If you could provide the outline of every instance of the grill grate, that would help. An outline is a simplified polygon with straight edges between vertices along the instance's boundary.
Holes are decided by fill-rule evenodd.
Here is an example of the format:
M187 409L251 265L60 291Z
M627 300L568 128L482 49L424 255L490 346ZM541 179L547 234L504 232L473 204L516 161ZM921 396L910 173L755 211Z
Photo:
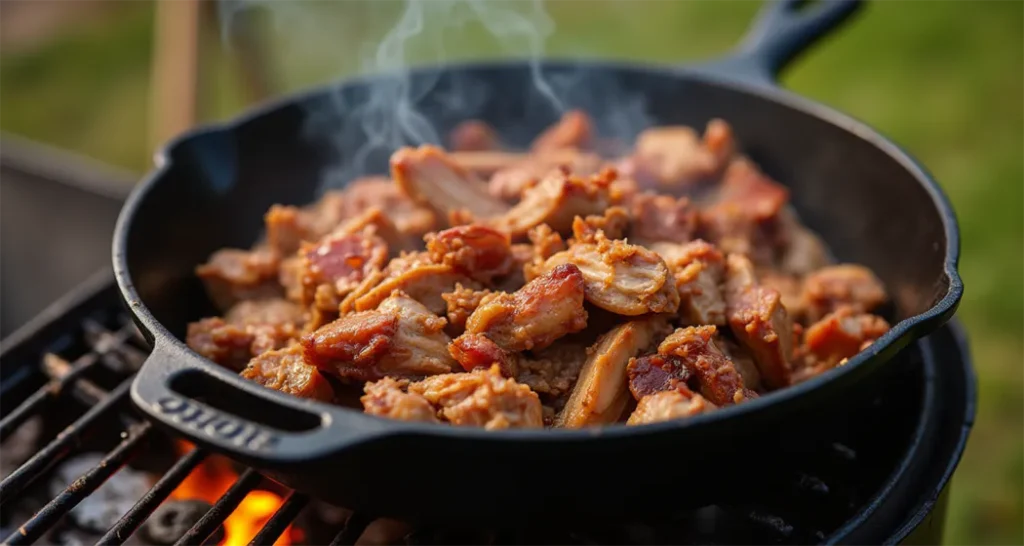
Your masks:
M121 435L104 444L105 457L21 524L6 537L5 544L28 544L38 541L85 498L165 435L135 412L128 401L132 376L146 358L145 342L129 319L121 312L113 290L109 286L84 303L77 304L50 328L41 328L36 336L4 349L4 415L0 423L0 439L6 440L29 421L69 397L88 409L34 455L0 482L0 503L6 511L24 497L31 487L104 428L109 435L111 423L120 423ZM841 434L840 441L828 440L813 458L817 464L795 471L781 471L770 488L773 497L735 505L717 505L683 513L671 521L600 525L584 530L536 529L525 526L496 530L434 528L426 524L413 528L399 540L409 544L446 543L565 543L588 544L613 543L817 543L854 515L890 470L897 455L856 453ZM211 454L197 447L165 465L162 476L96 543L117 546L128 542L167 498ZM202 544L216 532L247 495L267 481L254 469L246 469L212 507L178 540L176 544ZM314 500L297 492L284 491L285 500L251 540L250 544L273 544ZM354 512L325 536L333 536L332 544L354 544L363 533L372 531L377 519ZM902 412L902 408L889 405L879 415ZM879 467L878 460L886 463L873 474L854 469Z

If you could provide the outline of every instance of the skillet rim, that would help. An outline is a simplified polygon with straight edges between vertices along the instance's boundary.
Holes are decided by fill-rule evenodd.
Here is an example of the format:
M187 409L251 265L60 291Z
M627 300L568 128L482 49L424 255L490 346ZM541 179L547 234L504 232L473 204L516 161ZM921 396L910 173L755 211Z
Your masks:
M815 394L824 386L864 372L866 363L886 352L891 356L925 335L921 330L950 319L958 307L964 288L958 269L960 246L959 224L947 196L927 170L905 150L862 121L823 104L768 82L756 83L741 76L707 72L697 67L677 67L654 63L617 60L548 58L540 61L540 69L568 67L640 73L697 82L750 95L767 100L835 126L879 149L913 176L929 195L942 221L946 242L943 271L947 279L947 292L928 310L901 320L866 350L855 355L844 365L799 384L781 389L747 402L685 419L634 426L617 423L580 429L516 429L496 431L392 420L325 403L301 399L252 383L194 352L155 318L135 289L127 263L127 239L139 205L173 166L174 150L202 135L233 132L274 111L296 105L344 87L357 86L388 77L389 73L366 74L329 82L304 91L290 93L257 106L225 122L202 124L171 140L154 155L154 168L142 178L127 198L115 226L112 249L114 270L120 294L137 321L153 338L154 348L166 343L193 356L184 368L198 367L223 382L274 403L317 414L322 420L322 427L332 427L335 420L357 427L350 442L339 441L309 446L305 458L329 454L349 446L387 436L429 436L491 442L583 442L677 433L683 429L713 426L723 420L735 420L774 405L783 405ZM472 61L410 68L409 77L437 72L522 68L532 63L522 58L493 61Z

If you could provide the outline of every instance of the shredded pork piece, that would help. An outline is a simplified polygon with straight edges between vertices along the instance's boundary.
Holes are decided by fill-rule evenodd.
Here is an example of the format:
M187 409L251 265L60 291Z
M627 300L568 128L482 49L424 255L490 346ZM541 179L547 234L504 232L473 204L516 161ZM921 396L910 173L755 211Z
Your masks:
M545 348L562 336L579 331L586 327L587 314L584 308L584 279L578 268L572 265L562 265L535 279L513 294L498 292L485 297L466 323L466 332L472 334L484 334L499 346L508 351L539 350Z
M302 339L306 360L319 368L323 372L344 380L357 381L374 381L386 376L399 377L419 377L453 371L456 363L448 353L447 346L450 340L443 330L446 323L444 319L433 314L424 306L400 291L396 291L375 310L347 314L309 334L304 335Z
M299 397L328 402L332 401L334 396L333 390L327 379L323 377L317 368L309 364L304 360L302 348L298 345L292 345L283 349L268 351L258 355L250 361L240 375L263 386Z
M299 267L299 278L303 288L301 301L303 305L317 304L318 309L332 311L336 310L342 297L352 290L372 271L383 267L387 260L388 252L386 242L372 234L337 234L325 237L315 244L305 243L300 249L301 263Z
M531 149L535 152L567 148L588 148L592 138L592 123L589 117L585 112L578 110L572 110L565 113L558 122L551 126L537 137L532 144Z
M216 252L211 256L208 262L196 268L196 274L203 281L208 295L219 309L226 310L240 300L274 297L281 293L281 287L277 282L279 259L277 253L267 250L250 251L235 249L224 249Z
M217 363L234 370L241 370L250 359L265 352L285 347L299 336L305 317L302 307L288 301L276 298L240 301L228 311L224 319L217 317L208 318L189 324L185 342L199 354Z
M368 382L364 387L365 395L360 398L366 413L383 417L400 420L436 423L441 423L436 414L436 410L426 398L419 394L406 392L405 388L409 385L407 380L397 380L387 377L375 382Z
M546 224L560 234L570 233L575 216L601 215L610 205L615 204L609 190L616 175L615 170L607 169L595 175L585 178L574 175L566 169L555 170L536 185L526 190L521 201L505 214L494 219L491 223L494 227L508 233L514 237L525 235L530 229L541 224Z
M452 425L482 427L489 430L516 428L539 428L543 426L541 403L537 395L526 386L518 384L515 380L504 378L497 365L487 369L480 369L472 372L437 375L409 385L408 391L422 396L440 409L439 414Z
M853 307L842 307L807 328L804 338L807 353L814 357L815 361L831 367L840 360L854 356L872 342L883 335L890 329L890 325L881 317L861 312Z
M401 191L397 184L383 176L372 176L358 179L352 182L343 190L346 218L355 217L367 210L374 208L384 211L399 232L408 237L417 238L421 237L426 233L437 228L439 220L436 214L429 208L416 203Z
M645 244L660 242L685 243L694 240L698 225L698 216L697 211L688 198L644 193L636 196L631 200L633 223L630 235L632 240Z
M465 287L460 283L456 283L454 290L450 292L446 292L441 295L447 306L446 315L450 329L461 333L465 330L465 326L469 317L479 306L484 297L489 295L493 292L487 289L477 290Z
M702 240L696 240L690 243L672 249L665 261L675 276L676 288L680 297L679 315L682 322L688 325L712 324L720 326L726 324L726 303L720 287L724 277L724 258L717 248Z
M604 335L595 346L588 349L588 357L581 370L569 398L561 412L556 416L554 427L577 428L612 423L620 418L630 397L627 381L627 365L631 358L648 349L655 343L657 338L668 330L667 322L659 316L631 321L616 327Z
M560 169L565 169L577 176L586 176L597 174L605 163L598 155L571 149L558 149L523 157L517 161L497 170L491 174L488 184L489 190L492 195L511 203L515 203L522 199L525 191L535 186L549 174Z
M584 218L577 216L572 223L573 239L570 244L577 242L595 242L596 234L601 231L608 239L621 239L625 237L630 221L630 216L624 208L616 206L608 208L602 215L591 215Z
M430 208L441 218L448 218L451 211L467 210L476 218L496 217L508 211L509 207L505 202L491 196L486 185L470 172L455 162L440 149L432 146L422 146L416 149L403 148L393 154L391 158L392 176L402 192L415 202Z
M449 347L449 354L467 371L482 368L488 368L496 364L506 377L514 377L518 374L520 358L519 353L504 349L484 334L472 333L465 333L452 341Z
M685 418L715 410L716 405L708 401L699 394L695 394L684 388L668 390L645 396L640 400L636 408L627 421L627 425L640 425Z
M744 256L729 254L726 263L726 296L728 321L732 331L741 344L748 349L756 362L763 382L769 388L782 388L791 382L791 365L790 360L793 355L792 323L782 303L779 292L757 285L751 261Z
M429 264L414 267L400 273L387 276L354 302L354 309L358 311L368 310L376 308L396 291L401 291L422 304L433 314L442 315L446 313L447 305L442 296L443 293L453 290L457 284L473 287L477 286L472 280L449 265L437 264Z
M594 305L620 315L633 316L649 313L675 313L679 305L679 295L667 265L657 254L647 249L618 240L612 241L599 232L594 237L594 243L573 244L567 251L556 254L545 262L543 269L548 271L565 264L574 264L583 275L586 300Z
M687 327L677 330L663 341L658 348L658 354L676 357L680 360L670 360L669 363L679 363L687 367L698 383L702 395L716 405L727 405L737 403L758 397L756 393L746 387L741 376L733 364L716 342L717 331L716 326Z
M871 312L883 305L888 298L883 284L868 268L854 264L841 264L823 268L809 275L804 282L801 298L811 321L816 320L843 307L849 307L856 311Z
M272 249L282 256L294 254L302 242L313 242L328 233L341 223L347 214L346 201L341 191L332 191L326 193L313 205L302 208L282 205L273 205L264 217L268 247Z
M503 233L488 227L477 225L468 225L451 228L435 234L428 234L425 240L428 251L433 262L450 266L455 270L481 283L488 284L498 277L507 275L515 264L511 252L509 237Z
M683 126L650 128L644 131L637 138L635 154L632 159L635 175L646 186L674 192L687 191L695 185L715 179L720 175L735 151L731 129L725 121L715 119L709 122L702 141L692 128Z

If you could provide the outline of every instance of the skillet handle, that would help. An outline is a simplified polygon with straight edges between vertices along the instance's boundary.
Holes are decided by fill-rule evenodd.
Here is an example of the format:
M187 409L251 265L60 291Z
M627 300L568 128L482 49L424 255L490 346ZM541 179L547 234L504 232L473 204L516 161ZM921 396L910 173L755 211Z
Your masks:
M848 20L863 4L862 0L820 0L801 10L802 0L775 0L765 5L740 45L725 57L693 67L699 72L743 83L776 86L779 72L817 41Z
M312 402L273 391L250 382L199 357L180 344L159 339L133 382L130 394L135 404L151 418L196 443L256 467L270 468L303 464L388 433L377 421L352 411L317 408Z

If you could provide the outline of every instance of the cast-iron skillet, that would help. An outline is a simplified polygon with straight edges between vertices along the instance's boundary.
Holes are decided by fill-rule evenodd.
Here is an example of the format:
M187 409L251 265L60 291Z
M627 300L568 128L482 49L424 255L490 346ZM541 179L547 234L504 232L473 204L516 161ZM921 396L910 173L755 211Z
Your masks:
M726 59L687 69L597 61L543 62L543 73L556 79L572 71L579 82L613 82L616 98L584 93L566 105L586 109L601 123L625 103L622 97L642 98L652 123L702 126L713 116L729 121L745 151L771 175L791 188L793 202L805 222L822 235L839 259L866 264L881 276L894 300L896 324L887 335L837 370L753 401L694 418L640 427L611 426L586 430L489 431L386 420L339 407L294 398L247 381L195 354L181 341L188 322L215 313L193 271L220 247L248 247L260 236L263 214L273 203L304 204L316 200L321 175L340 158L328 133L309 131L309 112L329 112L333 103L357 104L368 97L368 84L386 76L360 78L267 106L236 121L195 131L174 141L156 159L157 166L125 203L114 237L113 260L122 295L154 348L132 387L133 401L153 419L197 443L255 467L294 489L372 514L458 520L520 521L524 518L603 517L661 510L651 494L673 487L672 507L742 491L769 458L786 455L786 432L805 431L815 417L839 409L851 389L884 379L881 368L905 347L951 318L963 291L957 268L959 240L955 218L944 195L926 172L895 145L861 123L777 87L774 77L793 57L856 11L857 1L818 2L801 11L792 0L767 6L741 47ZM416 103L442 134L463 118L482 118L522 145L557 118L558 113L536 100L528 63L512 62L448 66L413 70L412 85L436 79L436 85ZM452 105L453 88L473 84L478 100ZM347 111L320 120L344 133Z

